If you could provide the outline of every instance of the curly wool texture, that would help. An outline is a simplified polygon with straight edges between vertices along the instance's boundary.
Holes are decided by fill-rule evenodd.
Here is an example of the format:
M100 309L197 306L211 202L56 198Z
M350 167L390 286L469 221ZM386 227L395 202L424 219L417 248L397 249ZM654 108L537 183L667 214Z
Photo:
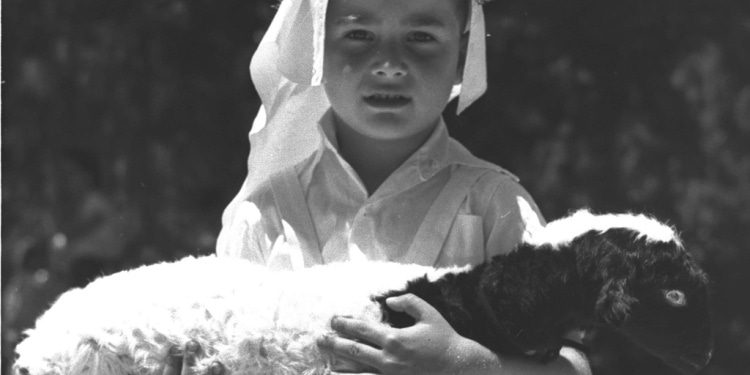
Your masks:
M437 271L428 267L382 263L360 263L334 264L295 271L272 271L244 260L211 257L189 258L172 263L162 263L122 272L96 280L83 289L75 289L64 294L49 311L39 318L34 329L27 331L29 337L17 346L16 372L34 375L71 374L160 374L173 345L181 347L190 340L198 341L203 351L195 369L202 373L216 360L221 361L230 374L326 374L333 363L316 349L315 338L330 331L329 322L333 315L348 315L371 321L381 322L380 305L370 299L373 295L395 289L403 289L409 280L429 274L437 276L450 270ZM336 363L336 368L347 367L346 363Z

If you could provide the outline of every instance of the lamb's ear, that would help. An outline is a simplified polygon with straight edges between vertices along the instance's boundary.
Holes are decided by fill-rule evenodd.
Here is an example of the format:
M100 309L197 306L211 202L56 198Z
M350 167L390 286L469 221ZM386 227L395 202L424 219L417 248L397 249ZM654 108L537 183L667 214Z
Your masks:
M628 318L631 305L637 301L627 290L627 281L623 278L609 279L602 288L595 306L595 318L600 322L609 324L615 327L621 326Z

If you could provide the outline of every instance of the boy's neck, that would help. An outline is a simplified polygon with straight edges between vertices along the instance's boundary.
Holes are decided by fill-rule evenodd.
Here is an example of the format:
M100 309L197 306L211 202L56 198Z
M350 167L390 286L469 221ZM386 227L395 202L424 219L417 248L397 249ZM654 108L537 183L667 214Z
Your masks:
M367 189L368 195L372 195L385 180L415 152L419 149L434 131L434 126L425 132L404 139L392 140L378 140L367 137L347 126L340 126L336 124L335 128L339 154L348 162L358 175Z

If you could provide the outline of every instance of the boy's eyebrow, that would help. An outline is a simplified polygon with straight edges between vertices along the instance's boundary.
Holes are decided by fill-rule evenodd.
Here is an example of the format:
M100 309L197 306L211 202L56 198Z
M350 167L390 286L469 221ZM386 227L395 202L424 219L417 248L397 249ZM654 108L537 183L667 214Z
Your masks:
M360 14L352 14L336 18L333 22L334 25L341 25L360 24L365 25L374 23L373 18L366 15Z
M405 25L412 26L423 27L432 26L436 26L441 27L446 26L445 22L441 19L429 14L416 14L406 19Z
M416 14L409 17L404 21L404 25L415 27L427 27L432 26L443 27L447 25L443 20L428 14ZM374 18L365 14L351 14L334 19L332 24L339 26L355 24L360 25L371 25L377 23Z

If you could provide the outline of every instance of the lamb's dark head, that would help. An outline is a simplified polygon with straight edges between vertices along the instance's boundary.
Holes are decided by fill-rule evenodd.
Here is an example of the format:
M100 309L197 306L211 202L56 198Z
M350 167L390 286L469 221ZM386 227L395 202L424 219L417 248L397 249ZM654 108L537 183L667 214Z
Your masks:
M524 241L540 245L550 244L556 247L571 249L577 253L579 273L593 280L592 305L596 321L614 328L683 373L695 373L709 362L713 349L713 339L709 308L709 282L707 277L684 248L678 235L671 227L643 215L594 215L586 211L580 211L573 215L550 223L545 227L526 234Z
M626 229L614 229L603 234L613 244L625 250L622 255L613 257L609 270L602 270L602 274L613 273L614 278L606 282L600 293L596 308L598 319L614 326L626 336L661 358L667 363L684 373L695 373L707 364L711 357L713 346L713 340L709 306L709 280L677 240L667 242L651 241L643 237L637 238L633 232ZM613 270L619 267L626 272Z

